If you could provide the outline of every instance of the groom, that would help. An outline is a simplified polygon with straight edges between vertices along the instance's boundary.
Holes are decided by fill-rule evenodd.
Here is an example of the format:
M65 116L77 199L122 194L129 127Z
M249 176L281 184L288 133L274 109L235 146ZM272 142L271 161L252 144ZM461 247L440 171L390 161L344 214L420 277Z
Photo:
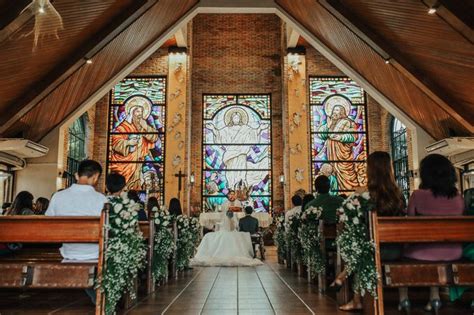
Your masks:
M245 217L244 217L239 220L239 231L242 232L247 232L251 234L252 235L257 233L258 231L259 224L258 219L255 218L251 216L253 212L253 208L250 206L246 206L245 209Z

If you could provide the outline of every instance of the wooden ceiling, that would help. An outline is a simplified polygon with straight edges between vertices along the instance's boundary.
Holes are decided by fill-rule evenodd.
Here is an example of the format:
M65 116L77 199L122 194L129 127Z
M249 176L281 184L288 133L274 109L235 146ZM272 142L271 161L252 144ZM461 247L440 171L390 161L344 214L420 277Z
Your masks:
M452 135L472 135L474 131L474 52L472 40L472 21L466 13L471 7L453 5L456 1L438 0L441 4L436 14L428 15L427 10L431 0L416 1L410 0L366 0L352 1L330 0L274 0L278 4L334 52L436 139ZM24 0L12 1L0 0L0 38L6 38L0 44L0 136L22 136L38 141L122 70L151 43L171 27L199 1L195 0L103 0L54 0L53 5L63 18L64 28L58 32L59 40L53 37L43 38L33 53L33 38L20 36L33 28L34 17L24 20L17 16L29 2ZM86 64L84 57L92 57L93 65ZM390 65L384 63L390 57Z
M332 0L275 0L279 5L401 109L437 140L452 135L474 135L474 97L472 90L474 83L474 48L472 42L438 16L427 14L428 8L422 1L404 0L394 1L382 0L334 1ZM390 64L385 63L386 58L390 60Z

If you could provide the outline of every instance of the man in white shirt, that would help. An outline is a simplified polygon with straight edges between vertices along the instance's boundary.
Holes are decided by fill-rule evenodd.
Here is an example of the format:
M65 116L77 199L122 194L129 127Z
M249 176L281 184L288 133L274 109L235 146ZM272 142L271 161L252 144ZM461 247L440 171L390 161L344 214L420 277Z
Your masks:
M102 172L102 167L98 162L91 160L84 160L79 165L78 171L75 176L76 176L77 183L66 189L54 194L45 215L50 216L100 216L102 210L107 200L105 196L94 189L94 188ZM75 243L71 244L63 244L60 250L61 255L66 259L73 260L94 260L98 259L99 253L99 248L98 244L90 244Z
M237 197L235 191L231 190L228 191L227 198L228 200L223 203L222 206L222 211L225 212L229 211L229 210L233 212L241 212L243 207L241 201L237 199Z
M289 217L301 212L302 199L300 195L295 194L292 198L292 200L293 208L289 210L286 211L285 216L285 222L288 222Z

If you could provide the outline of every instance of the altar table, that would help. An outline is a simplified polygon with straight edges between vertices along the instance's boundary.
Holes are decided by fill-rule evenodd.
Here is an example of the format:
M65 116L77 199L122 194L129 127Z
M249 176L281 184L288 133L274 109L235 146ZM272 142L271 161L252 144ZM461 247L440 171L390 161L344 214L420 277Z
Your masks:
M207 212L205 213L201 213L199 219L200 225L204 227L211 228L217 223L221 220L222 212ZM268 228L272 222L272 217L268 213L264 212L257 212L259 213L253 212L252 216L258 219L260 228ZM237 220L245 216L245 212L237 212L233 213L237 216Z

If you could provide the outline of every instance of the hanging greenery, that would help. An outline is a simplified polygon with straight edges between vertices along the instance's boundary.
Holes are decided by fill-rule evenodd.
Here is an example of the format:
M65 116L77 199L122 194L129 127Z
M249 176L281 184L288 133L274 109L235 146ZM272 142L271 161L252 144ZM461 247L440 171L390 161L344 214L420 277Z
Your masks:
M345 200L341 208L338 209L338 221L343 227L336 240L341 256L345 263L349 275L354 274L354 290L363 296L367 291L376 298L376 288L378 276L376 270L374 257L375 249L374 243L370 239L368 233L368 223L366 220L368 212L374 208L374 204L370 199L370 193L366 192L362 194L355 193Z
M313 278L319 273L323 272L325 269L325 260L322 256L320 245L321 239L319 228L319 220L322 212L321 208L310 207L301 214L301 224L298 235L299 237L302 249L302 258L303 262L309 269Z
M292 261L299 263L303 262L302 261L302 248L300 240L298 235L299 229L301 225L300 213L296 213L289 217L287 222L285 223L286 229L287 241L287 245L290 251Z
M105 254L105 268L103 269L102 282L97 284L97 288L101 290L105 295L106 300L105 309L105 314L114 314L117 303L126 291L134 297L135 292L134 287L134 280L137 277L138 271L144 268L146 260L146 247L143 236L139 229L138 222L138 211L140 204L128 199L125 192L119 196L112 196L108 197L111 208L109 219L109 223L107 227L109 237Z
M169 227L173 221L173 217L166 211L158 211L158 207L154 207L152 210L154 214L155 234L153 254L152 274L155 282L168 278L168 263L175 249L175 246L173 234Z
M194 252L198 242L199 238L199 231L200 227L198 219L194 217L190 218L183 215L176 216L176 220L178 233L177 243L176 266L177 270L181 271L189 267L190 259L194 256Z
M277 249L278 256L282 258L285 258L287 254L287 238L285 230L285 218L284 214L283 214L276 217L276 229L274 239Z

